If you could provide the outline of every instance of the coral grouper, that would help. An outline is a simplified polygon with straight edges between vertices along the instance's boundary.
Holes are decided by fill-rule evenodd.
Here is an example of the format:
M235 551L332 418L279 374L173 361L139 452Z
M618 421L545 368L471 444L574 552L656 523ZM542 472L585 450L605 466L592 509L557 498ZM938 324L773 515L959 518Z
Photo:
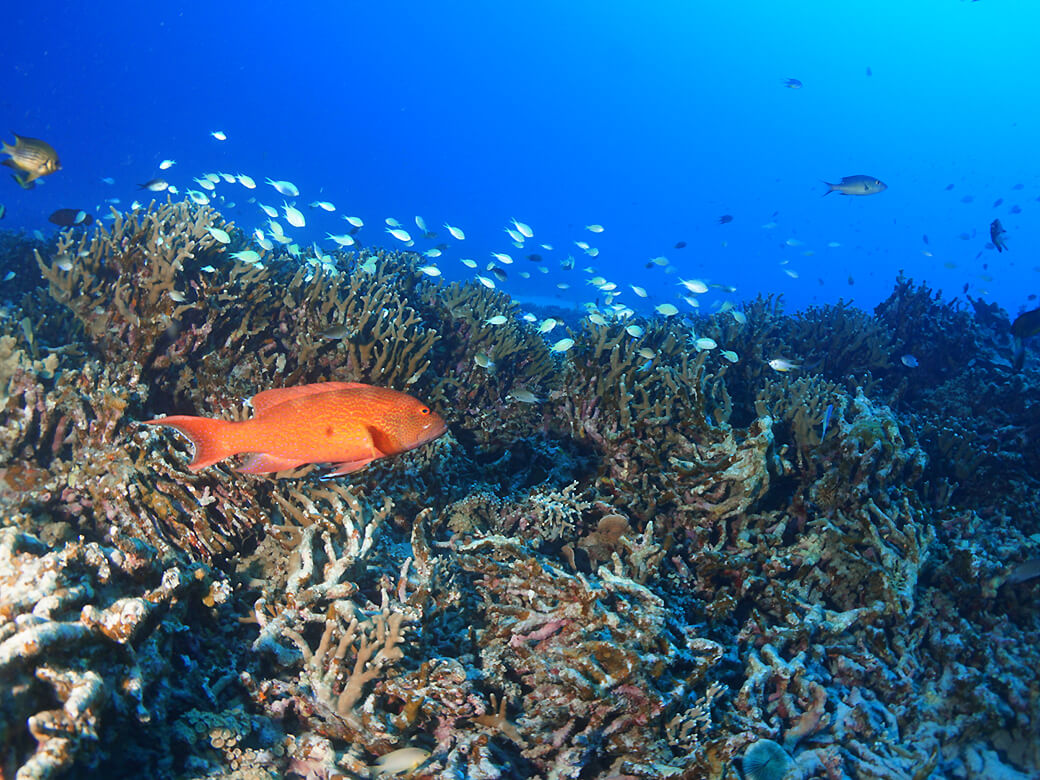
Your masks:
M444 420L427 406L407 394L390 389L355 383L329 382L263 391L251 399L255 417L238 422L191 416L173 416L152 420L145 423L172 427L190 440L196 449L189 469L196 471L238 453L252 453L239 471L258 475L315 463L334 463L336 468L329 476L346 474L362 468L376 459L410 450L439 437L447 430Z

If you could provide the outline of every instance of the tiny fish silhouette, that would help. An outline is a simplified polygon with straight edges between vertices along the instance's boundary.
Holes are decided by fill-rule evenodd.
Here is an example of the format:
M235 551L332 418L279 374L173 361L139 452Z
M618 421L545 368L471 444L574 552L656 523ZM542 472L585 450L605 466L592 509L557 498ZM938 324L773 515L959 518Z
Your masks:
M402 392L358 383L326 382L263 391L252 398L254 416L248 420L234 421L179 415L150 420L144 424L172 427L191 441L195 449L194 458L187 468L194 472L236 454L251 453L239 472L254 474L270 473L315 463L334 463L335 469L325 476L336 476L357 471L377 459L414 449L441 436L447 430L443 418L420 401Z
M1007 233L1003 227L999 219L995 219L991 222L990 229L990 234L991 240L994 246L999 252L1003 252L1007 247L1005 238Z

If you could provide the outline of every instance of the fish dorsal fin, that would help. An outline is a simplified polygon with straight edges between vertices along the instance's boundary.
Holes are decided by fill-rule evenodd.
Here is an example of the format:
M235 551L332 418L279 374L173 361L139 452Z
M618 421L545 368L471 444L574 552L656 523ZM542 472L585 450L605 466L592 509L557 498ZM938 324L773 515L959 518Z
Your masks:
M336 391L369 387L365 384L346 382L325 382L282 388L276 388L260 392L252 397L251 401L254 411L254 416L259 416L277 405L296 398Z

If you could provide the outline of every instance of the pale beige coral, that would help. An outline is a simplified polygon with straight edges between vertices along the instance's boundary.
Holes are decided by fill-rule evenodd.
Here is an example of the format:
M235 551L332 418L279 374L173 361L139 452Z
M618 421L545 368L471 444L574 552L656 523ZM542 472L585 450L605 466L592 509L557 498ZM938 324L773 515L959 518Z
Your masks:
M165 612L208 578L201 568L190 574L174 564L162 569L154 560L142 561L115 549L75 540L50 551L38 537L12 528L0 529L0 673L11 690L23 691L4 708L0 731L13 750L6 760L15 761L14 745L23 741L18 735L25 724L37 743L36 751L25 759L16 776L20 780L33 780L54 777L71 766L79 753L95 743L102 705L115 695L127 696L137 707L140 721L149 717L141 702L141 679L136 664L112 664L104 658L115 644L126 644L152 628L151 616ZM112 598L114 583L136 578L144 582L158 578L159 582L140 596ZM28 694L35 689L27 684L33 677L47 683L62 706L55 710ZM118 676L114 682L103 677L98 668ZM76 658L76 663L65 665L58 659ZM119 694L110 688L118 684Z

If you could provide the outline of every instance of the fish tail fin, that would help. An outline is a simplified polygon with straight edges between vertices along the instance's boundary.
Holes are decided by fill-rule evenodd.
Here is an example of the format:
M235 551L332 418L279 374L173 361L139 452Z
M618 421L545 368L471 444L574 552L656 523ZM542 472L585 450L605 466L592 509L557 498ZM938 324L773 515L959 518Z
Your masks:
M835 184L822 180L820 181L825 184L828 188L821 197L824 197L837 190L839 188Z
M194 458L187 468L194 472L239 452L230 433L233 423L223 420L192 416L176 415L147 421L143 424L172 427L188 439L194 447Z

